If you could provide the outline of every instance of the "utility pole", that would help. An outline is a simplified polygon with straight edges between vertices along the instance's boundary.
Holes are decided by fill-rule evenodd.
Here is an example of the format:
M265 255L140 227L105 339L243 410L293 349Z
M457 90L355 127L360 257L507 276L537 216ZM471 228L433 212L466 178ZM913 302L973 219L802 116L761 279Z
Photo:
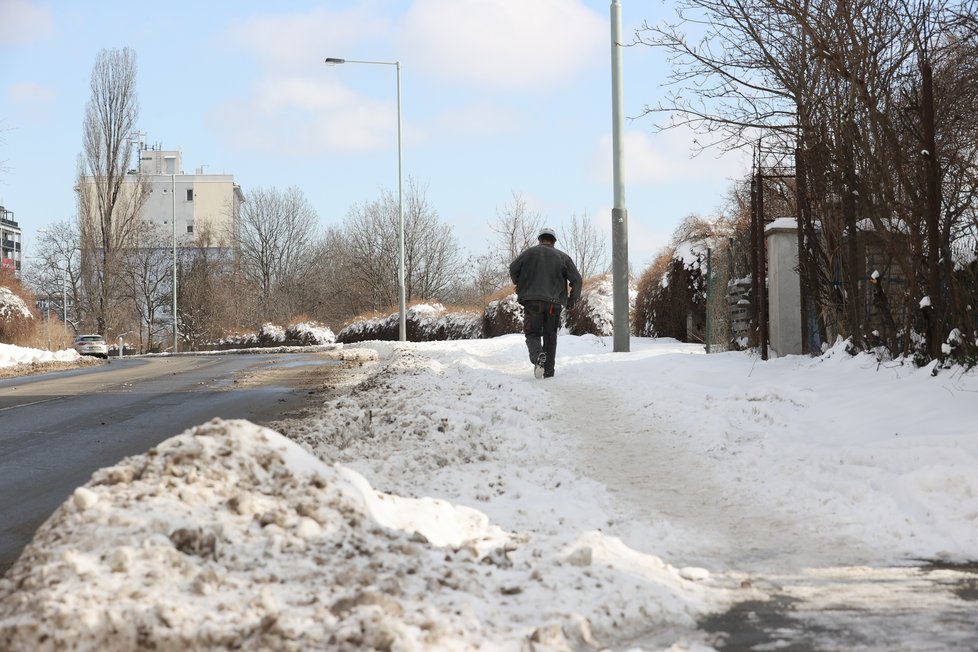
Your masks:
M944 302L941 296L941 244L939 226L941 203L940 176L937 151L932 68L925 53L921 63L922 81L921 116L924 145L924 156L927 202L926 224L927 228L927 290L930 301L927 340L927 349L931 358L936 359L941 355L941 330L944 319Z
M176 201L175 188L176 160L174 160L174 168L171 177L172 246L173 250L172 290L172 306L173 354L178 352L177 281L177 244L176 221Z
M613 352L630 352L628 255L627 234L627 210L625 206L623 171L624 162L623 141L623 126L624 120L622 76L621 11L620 0L611 0L611 51L612 107L614 202L612 213L613 326Z

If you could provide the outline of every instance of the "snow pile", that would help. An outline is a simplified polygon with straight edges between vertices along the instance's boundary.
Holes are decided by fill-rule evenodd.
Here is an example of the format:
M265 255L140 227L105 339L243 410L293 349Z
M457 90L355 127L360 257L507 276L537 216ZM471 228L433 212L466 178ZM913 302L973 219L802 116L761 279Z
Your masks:
M81 356L73 349L54 351L49 351L0 343L0 368L11 367L21 364L29 365L37 363L54 362L69 362L78 360Z
M501 298L490 301L485 310L485 337L491 338L509 334L522 332L524 321L524 310L522 305L518 303L518 297L516 293L511 293Z
M402 495L441 496L459 504L476 505L505 530L560 537L608 527L633 549L660 556L676 565L731 570L731 560L783 552L788 559L797 552L833 561L906 563L916 559L973 559L978 532L978 429L978 373L956 371L937 374L897 362L883 366L871 355L850 356L841 344L820 358L793 356L762 362L744 351L704 355L702 345L633 338L631 354L613 354L606 337L560 337L555 380L534 383L521 335L486 340L404 345L372 342L385 368L353 392L327 403L320 416L283 426L282 431L314 449L321 457L350 465L386 491Z
M32 319L33 317L27 305L23 300L7 287L0 286L0 320L19 319Z
M300 322L302 323L293 324L288 327L285 332L285 339L288 341L293 341L303 345L317 345L332 344L336 342L336 336L330 328L324 325L314 322Z
M55 650L210 649L279 650L336 649L463 650L476 648L522 650L530 640L540 649L565 649L595 642L589 623L651 624L676 621L689 625L709 597L708 590L657 559L628 549L617 540L592 531L558 548L546 537L504 533L478 511L428 498L417 500L375 492L361 475L344 466L328 466L275 432L246 422L215 420L96 473L39 530L31 545L0 583L0 641L4 650Z
M289 325L287 329L270 322L263 325L256 334L231 334L222 338L215 343L219 349L269 347L285 345L300 346L316 346L336 343L336 337L330 328L317 322L308 321Z
M718 640L697 628L706 616L741 601L813 600L812 585L784 588L799 575L845 578L818 599L844 606L855 578L887 577L887 567L914 567L921 560L973 563L978 526L978 373L881 363L871 355L850 356L841 344L817 359L793 355L763 362L745 351L703 355L702 345L632 337L630 353L614 353L606 337L561 335L554 379L534 380L521 334L490 339L419 343L375 342L343 352L376 352L378 364L362 367L313 414L273 425L291 440L244 422L213 422L103 471L58 510L0 584L0 650L59 649L77 641L79 649L437 649L544 650L591 649L701 650ZM909 647L927 649L931 631L922 629Z
M613 279L611 275L605 275L588 281L582 289L582 295L576 307L567 313L567 327L570 334L577 335L592 334L602 336L608 336L613 335L614 316L613 303ZM629 288L629 314L633 310L638 293L635 285L630 283Z
M259 342L265 344L278 344L286 342L286 330L280 326L270 322L265 324L259 329L258 336Z
M225 336L219 339L215 344L222 348L235 348L254 347L259 344L259 340L258 335L254 333L244 334L233 333Z
M451 311L441 304L418 304L407 308L405 312L405 328L408 341L441 341L453 339L474 339L483 337L482 315L476 312L464 310ZM400 314L396 312L382 318L357 320L343 328L336 336L336 342L349 343L371 340L399 340Z

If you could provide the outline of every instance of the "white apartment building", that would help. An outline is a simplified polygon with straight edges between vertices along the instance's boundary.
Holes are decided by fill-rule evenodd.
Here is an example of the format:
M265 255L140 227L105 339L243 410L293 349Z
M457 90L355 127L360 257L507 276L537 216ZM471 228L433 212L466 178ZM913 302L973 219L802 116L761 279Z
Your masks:
M193 174L187 174L182 168L182 153L178 151L140 145L138 168L129 169L120 196L132 198L138 183L146 184L146 195L140 211L141 222L160 226L167 235L175 229L177 247L205 246L215 248L231 248L236 241L241 205L245 200L242 191L231 174L204 174L202 167ZM82 177L78 190L84 199L92 197L93 187L92 177ZM88 219L94 219L95 215L88 215Z
M22 232L18 224L14 219L14 212L0 205L0 268L13 272L16 277L20 278L22 266Z
M227 248L236 240L241 205L244 201L242 190L234 181L233 174L204 174L201 167L193 174L187 174L182 167L181 151L147 148L139 150L139 169L134 178L144 180L149 191L141 212L144 221L173 229L175 224L178 246L190 246L199 244L198 238L203 237L208 246Z

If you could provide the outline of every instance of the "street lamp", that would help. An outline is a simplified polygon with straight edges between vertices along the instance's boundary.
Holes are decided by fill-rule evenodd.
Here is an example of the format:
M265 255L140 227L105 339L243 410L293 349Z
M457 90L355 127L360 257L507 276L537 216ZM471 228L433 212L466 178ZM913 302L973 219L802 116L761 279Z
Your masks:
M173 339L173 353L176 354L178 350L177 281L177 246L176 213L175 178L176 170L176 161L174 158L174 167L171 176L171 209L173 262L172 297L173 325L172 323Z
M406 302L405 279L405 234L403 204L402 144L401 125L400 61L381 61L351 60L330 57L325 59L326 65L338 65L347 63L381 65L392 65L396 67L397 119L398 151L398 185L399 217L399 248L398 271L399 301L399 341L406 342Z
M611 51L613 154L614 204L612 211L613 303L613 347L615 352L630 352L628 312L629 308L627 226L627 211L625 201L623 169L624 165L623 134L624 113L621 70L622 66L621 13L620 0L612 0L611 9Z

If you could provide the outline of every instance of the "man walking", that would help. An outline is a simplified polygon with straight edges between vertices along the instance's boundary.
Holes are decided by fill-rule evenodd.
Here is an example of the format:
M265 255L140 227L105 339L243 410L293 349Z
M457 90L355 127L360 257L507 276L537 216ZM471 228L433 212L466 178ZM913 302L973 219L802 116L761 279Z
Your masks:
M553 228L543 228L538 235L538 245L528 248L510 264L510 278L516 286L518 301L524 308L524 332L530 360L534 365L534 373L537 378L554 376L557 332L559 328L561 311L565 305L569 310L580 297L582 278L570 256L554 247L557 239ZM570 287L570 294L568 298L568 283Z

